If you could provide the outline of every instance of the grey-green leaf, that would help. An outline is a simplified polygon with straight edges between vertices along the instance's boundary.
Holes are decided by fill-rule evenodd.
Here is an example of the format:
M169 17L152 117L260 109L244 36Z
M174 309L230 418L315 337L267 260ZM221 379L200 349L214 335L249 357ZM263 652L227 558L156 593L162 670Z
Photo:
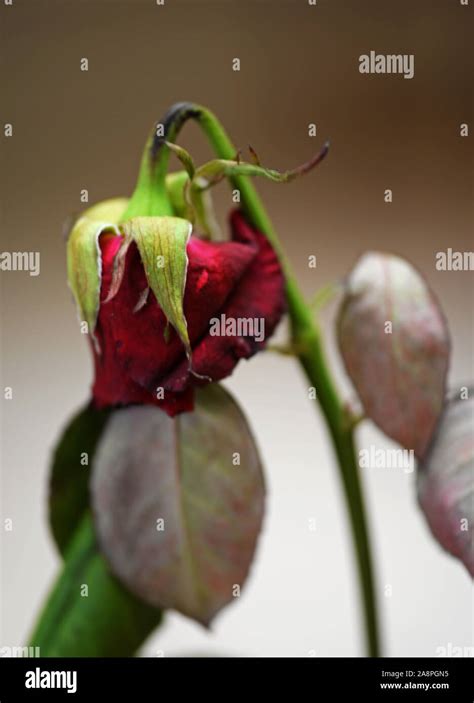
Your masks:
M443 409L450 350L449 332L440 307L423 278L409 263L398 257L386 253L370 252L361 258L349 275L338 319L338 343L349 375L357 391L367 416L391 438L421 457L427 448Z
M130 590L150 604L163 608L172 608L207 625L219 610L233 599L246 580L262 522L264 503L264 482L258 451L246 421L234 400L216 383L198 391L196 410L172 419L159 409L151 406L131 407L117 411L110 420L98 447L94 462L91 494L99 542L114 572Z

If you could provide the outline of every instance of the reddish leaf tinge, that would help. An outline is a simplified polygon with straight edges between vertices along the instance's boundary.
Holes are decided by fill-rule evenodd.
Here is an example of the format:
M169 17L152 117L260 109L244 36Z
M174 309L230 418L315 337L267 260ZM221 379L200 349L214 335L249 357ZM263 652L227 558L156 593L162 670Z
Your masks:
M421 275L408 262L392 255L380 253L368 253L361 258L348 277L345 296L341 306L338 322L338 341L347 371L358 393L366 415L390 437L407 449L413 449L419 458L424 455L443 409L450 350L449 334L445 320L438 304Z
M131 591L148 603L161 608L173 608L207 626L218 611L237 596L247 577L262 522L264 502L264 483L258 452L246 421L235 402L219 385L213 384L197 392L195 411L172 418L154 406L138 406L117 410L110 419L94 458L92 485L92 500L99 543L113 571Z
M425 459L418 469L418 499L434 536L445 549L463 562L470 574L474 577L474 551L473 547L474 527L474 388L470 388L465 399L458 397L447 405L435 437Z

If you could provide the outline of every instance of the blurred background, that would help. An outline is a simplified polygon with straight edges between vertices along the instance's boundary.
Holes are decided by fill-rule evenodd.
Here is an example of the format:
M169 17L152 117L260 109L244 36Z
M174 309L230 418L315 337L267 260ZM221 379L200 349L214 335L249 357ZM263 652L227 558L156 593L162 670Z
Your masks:
M364 250L387 250L406 257L425 275L445 309L454 341L450 385L473 381L472 272L437 272L435 266L436 251L472 249L472 137L460 137L460 123L472 124L470 42L471 7L439 0L389 2L320 0L312 7L306 0L234 1L134 0L55 1L15 0L12 6L1 6L3 87L2 122L13 124L13 137L2 137L2 251L40 251L41 275L34 278L23 272L1 272L1 385L13 387L13 400L2 402L2 458L1 519L13 519L13 532L1 531L1 645L22 645L60 565L47 525L47 482L50 453L64 423L88 397L92 365L66 282L63 225L70 214L81 210L80 191L87 188L90 203L133 191L141 151L150 128L175 101L194 100L214 109L240 148L252 144L264 165L285 170L304 161L330 137L331 153L318 170L292 184L257 183L306 295L347 273ZM223 611L209 632L174 612L141 649L144 656L191 654L295 656L363 655L358 589L345 510L333 455L321 417L308 399L307 383L295 361L267 353L241 364L226 384L240 401L252 425L265 463L268 491L266 519L252 573L240 600ZM441 647L472 645L472 586L464 567L441 550L430 534L415 499L414 476L397 469L364 469L363 474L375 556L385 655L435 656ZM360 75L359 55L371 52L415 54L415 76L411 81L396 75ZM323 314L331 362L345 395L353 393L333 343L334 301ZM180 140L200 163L211 154L196 125L188 125ZM358 431L359 446L389 446L389 441L367 422ZM222 223L232 202L224 184L214 193ZM307 268L309 255L317 255L317 269ZM393 190L393 203L383 202L386 188ZM81 58L88 58L89 71L80 71ZM240 58L240 72L232 71L233 58ZM316 138L308 135L308 124L316 124ZM284 323L276 338L285 340Z

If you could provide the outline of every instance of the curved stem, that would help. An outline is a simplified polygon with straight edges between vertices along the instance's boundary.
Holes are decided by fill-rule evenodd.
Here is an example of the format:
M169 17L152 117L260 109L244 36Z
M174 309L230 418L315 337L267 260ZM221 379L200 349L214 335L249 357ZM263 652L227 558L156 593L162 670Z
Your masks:
M153 150L156 138L156 128L147 141L142 157L136 187L130 199L126 210L123 214L121 220L123 222L135 216L162 216L173 215L173 207L167 190L166 179L169 157L168 148L163 153L158 164L155 159Z
M380 656L376 601L371 553L363 498L354 451L353 431L348 414L339 396L326 361L319 327L314 321L312 312L299 289L290 265L271 222L255 189L245 176L233 176L230 180L234 187L240 191L242 208L253 225L267 236L278 255L286 276L286 291L292 330L293 344L298 351L298 358L311 384L316 390L317 398L328 427L336 455L350 520L357 561L361 592L365 616L367 653L371 656ZM163 127L164 136L154 138L150 148L151 161L157 172L161 172L165 163L167 167L168 151L164 141L174 141L185 122L190 119L196 120L202 128L218 157L225 159L233 159L237 150L216 117L204 107L190 103L178 103L171 108L160 123Z

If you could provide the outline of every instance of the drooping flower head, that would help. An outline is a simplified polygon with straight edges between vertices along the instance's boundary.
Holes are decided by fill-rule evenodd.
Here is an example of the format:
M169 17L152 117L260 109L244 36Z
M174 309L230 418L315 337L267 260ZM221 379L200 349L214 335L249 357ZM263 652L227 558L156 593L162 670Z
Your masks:
M186 219L175 217L135 217L118 226L123 201L109 201L86 212L73 227L68 243L68 264L70 284L78 302L81 317L88 324L95 367L95 377L92 389L93 399L97 407L155 403L171 415L193 409L193 389L197 386L222 379L231 374L240 358L248 358L264 347L266 340L273 332L285 308L283 275L277 257L267 239L251 226L240 211L232 212L230 219L231 238L223 242L200 238ZM231 323L215 334L212 323L223 318ZM106 222L101 218L107 215L116 221Z
M132 241L126 252L120 284L113 298L109 297L117 261L124 240L122 234L103 232L99 239L102 269L100 301L95 332L96 344L92 345L95 365L94 400L98 407L136 403L152 403L160 405L171 415L193 408L193 387L212 381L218 381L231 374L239 359L250 357L265 345L265 341L273 332L284 310L284 280L276 255L265 237L249 225L241 212L235 210L230 219L232 237L230 241L212 242L191 234L186 246L187 266L183 304L190 353L186 355L186 345L169 320L150 286L137 243ZM212 321L223 317L232 323L216 334L212 334ZM246 334L257 327L264 330L264 337Z
M157 193L150 176L152 164L156 167L156 139L152 137L145 153L136 190L128 204L122 200L108 201L89 210L75 224L68 241L68 276L82 319L88 324L95 365L93 398L97 407L134 404L156 404L171 415L193 409L193 388L222 379L231 374L240 359L250 357L264 346L285 310L284 276L277 256L268 239L249 222L239 209L230 216L230 236L223 241L213 238L206 198L209 188L226 177L261 175L275 182L287 182L305 173L319 163L327 152L327 145L306 164L284 173L262 167L255 152L251 150L253 163L242 163L239 156L233 160L217 159L196 168L190 154L175 144L159 141L160 149L169 148L183 163L186 171L170 176L179 187L165 194L163 180ZM163 209L171 209L172 215L155 215ZM216 333L216 321L222 322Z

